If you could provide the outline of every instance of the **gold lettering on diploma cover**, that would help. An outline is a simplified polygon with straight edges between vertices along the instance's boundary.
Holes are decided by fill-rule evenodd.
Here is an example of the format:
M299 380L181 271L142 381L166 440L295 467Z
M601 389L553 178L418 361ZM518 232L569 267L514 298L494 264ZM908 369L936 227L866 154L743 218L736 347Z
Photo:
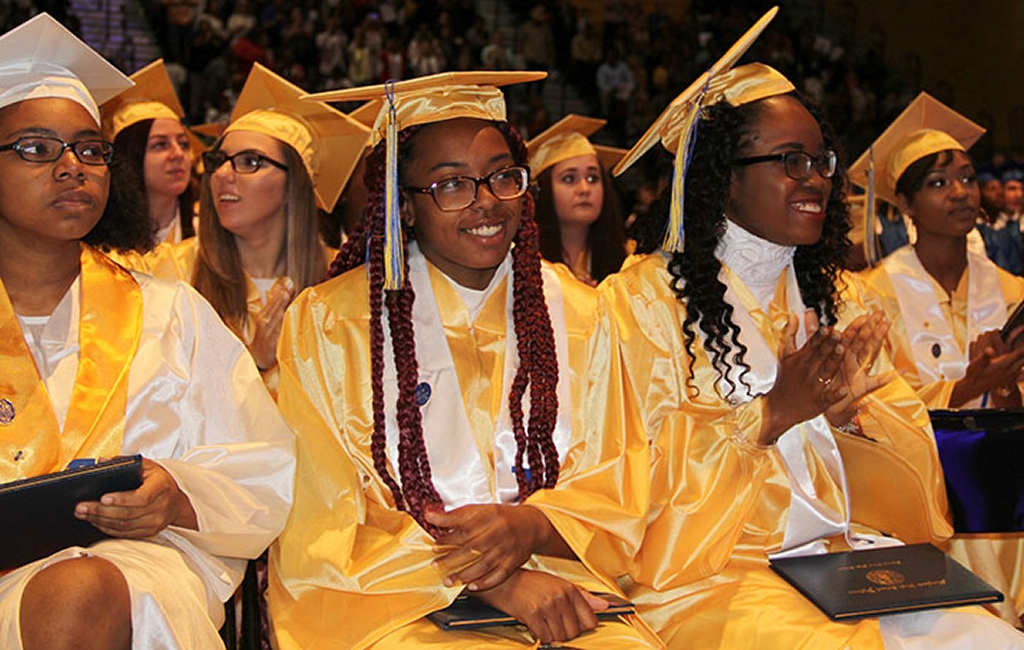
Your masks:
M876 585L883 586L887 586L900 585L905 582L905 578L904 574L893 570L885 569L877 569L866 572L865 576L867 580Z

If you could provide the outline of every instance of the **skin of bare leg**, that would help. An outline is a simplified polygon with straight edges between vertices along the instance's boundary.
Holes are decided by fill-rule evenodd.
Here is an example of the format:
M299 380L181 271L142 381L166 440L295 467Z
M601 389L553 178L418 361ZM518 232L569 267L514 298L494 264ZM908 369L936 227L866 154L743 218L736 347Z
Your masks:
M100 558L86 557L60 562L43 569L28 582L22 597L20 615L23 650L130 650L132 636L128 585L121 573L112 563Z

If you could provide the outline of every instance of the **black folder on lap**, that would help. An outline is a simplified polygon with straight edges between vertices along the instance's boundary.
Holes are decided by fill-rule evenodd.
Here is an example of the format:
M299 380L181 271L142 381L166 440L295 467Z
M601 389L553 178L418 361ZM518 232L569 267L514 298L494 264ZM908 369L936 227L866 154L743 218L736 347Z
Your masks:
M929 544L910 545L771 560L771 567L834 621L913 611L1003 601L1001 593L937 548Z
M462 595L446 608L429 614L428 618L444 630L471 629L494 626L515 625L519 623L515 618L498 609L492 607L471 595ZM634 605L613 594L605 593L594 594L609 602L609 608L595 613L599 620L607 620L636 613Z
M105 493L135 490L142 484L142 467L141 456L130 456L104 461L85 467L20 480L0 485L0 519L4 531L0 535L0 571L10 570L44 557L69 546L87 546L108 537L89 523L75 518L73 509L81 501L97 501Z

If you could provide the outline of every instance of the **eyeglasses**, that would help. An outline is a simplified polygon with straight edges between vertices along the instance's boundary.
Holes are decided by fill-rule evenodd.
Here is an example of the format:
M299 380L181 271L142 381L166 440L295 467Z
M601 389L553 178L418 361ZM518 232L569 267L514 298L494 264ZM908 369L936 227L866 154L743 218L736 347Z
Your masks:
M795 151L776 154L735 159L731 161L731 165L744 166L765 162L780 161L784 163L787 176L798 181L803 181L810 177L812 169L818 172L821 177L828 179L834 175L837 167L837 153L832 150L827 150L821 156L813 157L804 151Z
M233 170L239 174L252 174L264 167L264 162L287 172L287 166L268 157L258 152L250 150L245 150L229 155L220 150L213 150L202 153L202 159L205 172L211 174L218 169L226 162L230 161Z
M443 211L449 212L463 210L475 202L480 183L485 182L493 195L500 200L511 200L524 196L529 186L529 167L517 165L503 168L483 177L456 176L437 181L426 187L402 186L408 191L431 194L438 207Z
M68 143L59 138L42 136L23 136L10 143L0 146L0 151L14 150L20 158L28 162L41 163L54 162L61 158L66 150L70 148L81 163L91 165L107 165L112 161L114 149L112 143L99 139L89 139Z

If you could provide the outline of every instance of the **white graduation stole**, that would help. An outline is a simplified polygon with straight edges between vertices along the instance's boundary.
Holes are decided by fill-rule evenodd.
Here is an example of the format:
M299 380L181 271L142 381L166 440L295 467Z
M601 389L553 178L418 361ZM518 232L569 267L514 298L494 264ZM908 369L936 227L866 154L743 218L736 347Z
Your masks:
M791 497L781 550L771 557L803 555L825 552L825 539L840 534L849 535L849 497L842 458L825 415L819 415L787 430L778 440L775 446L785 466L791 487ZM720 277L727 287L725 299L734 308L733 321L740 328L739 340L747 349L744 359L750 370L742 377L750 389L738 381L743 369L731 366L727 375L737 388L731 399L735 403L748 402L757 396L766 394L774 385L778 370L777 350L782 350L781 332L769 332L774 339L770 344L750 313L761 309L753 295L736 274L724 265ZM844 512L838 512L818 497L812 480L806 450L809 445L822 460L831 480L841 488L844 498ZM791 261L785 271L787 308L789 312L800 315L800 327L797 336L797 345L801 346L808 340L802 316L806 310L802 300L794 269ZM728 387L721 379L720 389L725 395ZM765 315L764 321L770 324L770 317Z
M969 344L985 331L1000 328L1007 318L1005 301L995 265L988 260L968 251L968 282L967 339L961 347L943 313L930 276L921 264L912 246L906 246L889 255L883 263L893 285L902 315L905 329L921 382L926 384L944 380L955 380L964 377L969 360ZM963 405L968 408L981 406L982 396Z
M515 462L516 447L508 405L507 394L519 362L515 334L511 319L513 304L513 279L511 275L511 253L502 264L506 269L497 271L493 281L508 273L506 312L508 316L502 385L493 388L503 395L494 437L493 463L487 459L489 450L480 447L473 435L463 401L455 365L450 352L432 286L426 259L413 242L408 249L409 276L415 295L412 318L415 335L419 382L430 386L430 398L420 407L424 438L435 488L448 509L474 503L514 503L518 497L518 485L512 469ZM571 434L571 398L566 328L560 283L555 273L542 265L545 298L554 334L559 371L557 389L559 408L553 439L561 462L567 450ZM399 433L396 416L397 379L385 307L384 314L384 391L387 449L394 477L401 485L401 477L397 470ZM523 401L524 424L529 421L528 389Z

